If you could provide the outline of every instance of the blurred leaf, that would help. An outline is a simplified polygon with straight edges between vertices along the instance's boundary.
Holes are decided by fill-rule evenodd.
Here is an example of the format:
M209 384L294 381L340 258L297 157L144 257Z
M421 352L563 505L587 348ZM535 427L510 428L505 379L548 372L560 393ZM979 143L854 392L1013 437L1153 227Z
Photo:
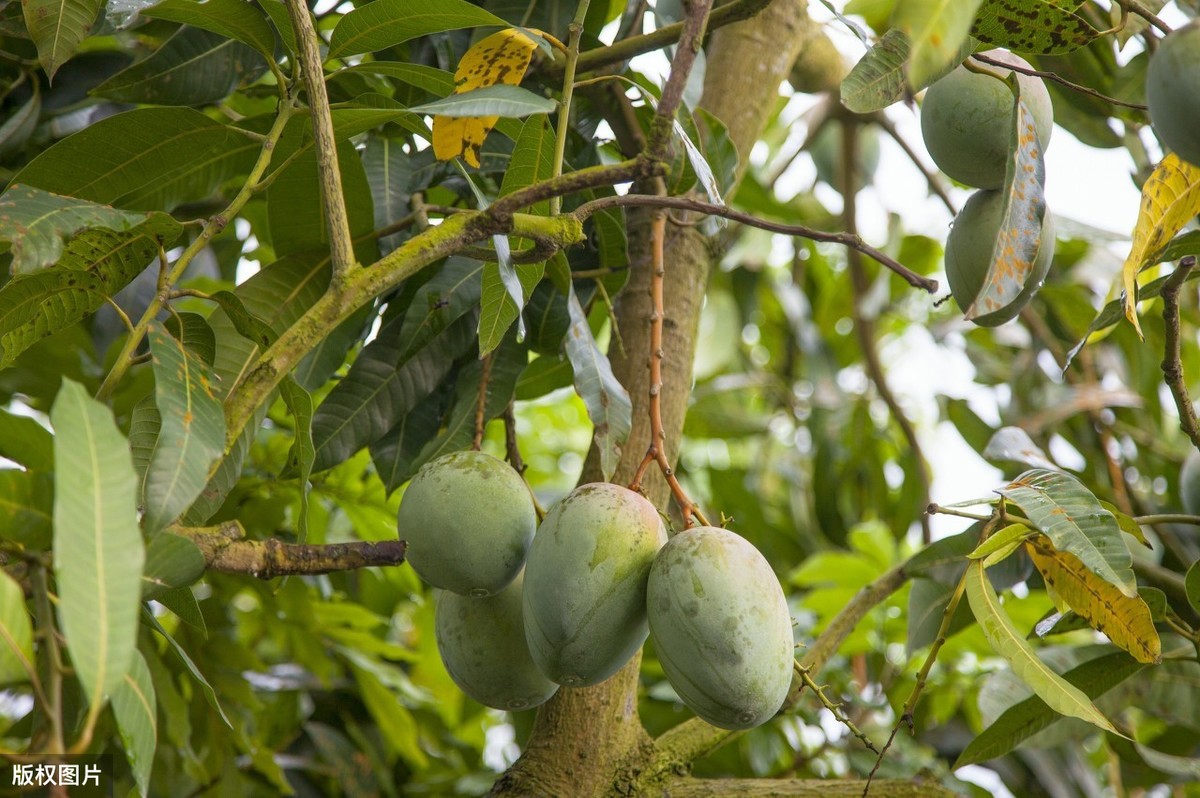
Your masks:
M44 471L24 471L16 469L2 469L0 473L0 529L4 529L4 537L35 550L43 550L49 547L51 539L54 483L52 474Z
M53 469L53 438L50 432L43 427L33 418L16 415L0 407L0 456L11 460L30 470L49 471Z
M983 524L979 522L965 532L937 540L912 556L904 566L905 572L914 577L925 577L945 585L956 586L967 563L967 555L975 550Z
M1050 539L1055 549L1072 553L1091 571L1115 586L1127 597L1137 596L1132 567L1132 559L1115 519L1101 506L1096 498L1075 478L1062 473L1034 469L1024 473L999 492L1023 511L1033 525Z
M900 28L892 28L886 32L854 66L841 84L841 101L846 108L856 113L870 113L881 110L903 99L909 89L904 70L911 51L908 35ZM912 91L916 92L948 74L974 50L976 42L968 37L949 61L941 68L929 74L921 85L912 85Z
M1200 561L1192 563L1186 574L1185 583L1185 589L1189 603L1194 611L1200 613Z
M1004 208L988 270L978 294L964 314L968 320L982 317L1011 305L1024 290L1033 273L1042 245L1043 219L1047 212L1043 189L1045 177L1043 145L1039 142L1031 110L1018 93L1017 73L1011 73L1007 81L1015 96L1014 126L1010 140L1010 153L1004 185Z
M1137 221L1132 234L1132 247L1122 269L1122 283L1124 291L1124 313L1141 336L1141 330L1136 311L1137 302L1144 298L1138 295L1136 279L1149 255L1164 247L1200 210L1200 167L1182 160L1175 153L1169 153L1158 165L1142 187L1142 198Z
M439 0L435 4L423 0L376 0L354 10L340 19L334 30L330 44L329 58L335 58L384 49L414 38L428 34L479 26L508 26L504 20L464 0Z
M1049 459L1038 445L1034 443L1025 430L1019 427L1007 426L999 429L992 436L982 454L984 458L994 463L1013 463L1029 468L1039 468L1049 470L1058 470L1057 466Z
M27 682L29 673L35 669L33 648L32 625L21 586L4 571L0 571L0 686Z
M1027 551L1048 585L1075 612L1088 620L1092 627L1107 635L1114 645L1128 652L1140 662L1155 663L1161 661L1161 645L1149 608L1140 597L1126 597L1114 586L1091 572L1072 553L1055 551L1046 538L1039 536L1026 542Z
M148 796L150 776L157 744L157 706L155 692L148 667L142 655L135 650L130 668L112 695L112 708L124 749L141 796Z
M1064 3L1053 0L984 0L971 31L973 36L986 43L1020 53L1047 54L1065 54L1085 46L1101 34L1069 9L1076 3Z
M223 100L241 84L254 82L267 68L260 54L249 46L204 29L184 26L163 43L153 54L110 77L91 91L94 95L121 102L163 105L199 106ZM202 8L207 4L194 3L196 7ZM253 8L248 4L241 4L246 8Z
M1061 720L1063 716L1053 708L1039 695L1035 694L1009 708L993 723L970 742L953 765L954 769L987 761L1005 755L1036 733ZM1063 681L1080 690L1087 699L1097 698L1146 667L1123 652L1114 652L1085 662L1062 675Z
M574 383L577 392L584 402L594 426L594 443L600 451L601 471L605 480L610 479L616 469L621 453L632 427L632 403L627 391L614 376L608 359L599 349L578 299L573 290L567 300L571 323L566 339L566 353L574 371Z
M142 11L143 16L181 23L210 31L251 46L266 58L273 61L276 38L269 23L255 4L247 3L242 0L205 0L199 3L192 0L164 0Z
M295 422L294 439L288 454L286 470L288 474L294 473L298 476L300 495L300 511L297 524L298 542L303 543L308 540L309 514L309 482L315 460L315 448L312 430L314 411L312 396L293 379L289 377L282 380L278 389Z
M1012 622L1000 605L998 597L985 577L982 561L975 561L968 566L966 573L966 593L975 616L994 652L1008 661L1017 675L1052 709L1062 715L1079 718L1107 731L1117 733L1110 723L1096 708L1082 691L1064 680L1045 665L1013 627Z
M23 0L21 4L27 30L37 47L38 57L49 78L53 77L61 65L72 57L80 43L87 38L105 0Z
M0 124L0 161L5 161L19 152L36 130L42 111L42 94L39 81L33 81L30 97L16 112L10 112L6 119Z
M117 428L108 409L91 398L81 385L65 378L50 415L55 432L54 569L59 598L58 611L72 661L92 711L97 713L128 672L136 649L136 636L144 551L137 518L137 483L126 440Z
M381 229L399 221L408 215L411 196L412 159L403 149L400 140L374 135L369 138L362 152L363 168L372 194L375 228ZM385 255L395 249L404 238L398 233L379 239L380 253Z
M425 767L428 761L419 744L419 734L417 724L411 712L399 700L395 693L385 687L375 674L365 668L354 667L353 672L362 695L362 700L375 719L389 751L393 757L399 756L416 767Z
M907 59L908 83L915 92L961 61L958 54L966 41L977 10L983 0L900 0L893 14L892 24L906 34L910 45L910 52Z
M147 465L142 485L143 529L151 536L179 517L198 497L208 480L210 471L224 452L226 431L222 403L215 395L213 387L214 378L209 368L160 325L151 325L148 337L155 377L155 393L160 422L154 448Z
M142 581L142 596L144 600L159 599L168 591L191 585L201 577L207 565L206 559L197 545L190 539L168 532L161 532L152 539L146 549L146 557Z
M922 578L913 579L908 604L908 615L906 627L906 651L909 656L934 642L940 629L945 612L957 587ZM967 604L960 601L947 631L948 638L969 625L974 619Z

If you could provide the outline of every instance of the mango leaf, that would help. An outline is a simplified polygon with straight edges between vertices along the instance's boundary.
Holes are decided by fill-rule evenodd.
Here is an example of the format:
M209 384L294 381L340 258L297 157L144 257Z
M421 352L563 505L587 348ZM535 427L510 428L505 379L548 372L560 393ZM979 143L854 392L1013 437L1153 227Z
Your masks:
M956 590L956 585L947 585L930 579L918 578L913 580L908 603L908 622L906 628L906 649L909 655L933 643L936 639L946 610ZM968 606L960 600L947 632L947 637L952 636L971 623L974 619Z
M401 141L379 135L373 135L368 139L362 154L363 169L372 195L375 228L381 229L398 221L408 215L411 198L411 186L413 169L411 156L404 152ZM407 236L402 233L396 233L379 239L380 254L385 255L394 250Z
M1164 247L1200 210L1200 167L1182 160L1175 153L1169 153L1158 165L1143 185L1139 215L1132 234L1132 248L1122 268L1122 282L1124 290L1124 313L1141 338L1142 334L1137 315L1136 305L1139 300L1136 279L1149 255Z
M36 45L40 62L51 80L61 65L71 58L78 46L89 34L104 4L104 0L24 0L21 4L24 14L26 30Z
M260 0L260 6L270 19L284 47L289 54L297 53L297 47L295 33L288 10L283 0ZM191 0L182 0L187 4Z
M1079 689L1063 679L1038 658L1030 646L1016 631L1000 604L999 599L985 575L982 561L977 560L968 565L966 573L966 593L971 607L979 624L994 652L1008 661L1016 674L1053 710L1062 715L1079 718L1107 731L1117 733L1111 724L1092 703L1089 697Z
M398 334L403 325L398 320L388 324L370 344L363 348L346 377L339 382L318 408L313 420L313 436L316 453L313 469L320 471L342 462L384 435L424 398L430 394L449 371L453 363L471 344L475 336L475 317L471 315L456 320L424 347L403 359L401 355L407 344Z
M912 556L904 565L904 572L915 578L926 578L953 587L957 585L967 561L966 556L975 549L983 526L983 522L976 522L965 532L937 540Z
M1185 589L1188 601L1191 606L1196 612L1200 613L1200 561L1196 561L1190 566L1186 574L1185 581Z
M142 580L142 596L143 600L158 599L166 592L191 585L197 581L206 569L207 561L199 548L191 539L168 532L162 532L151 540L146 551L146 558Z
M163 637L201 688L209 705L214 709L227 727L236 734L233 726L224 712L215 691L183 647L164 629L159 621L147 607L143 607L142 614L143 621Z
M197 357L207 365L211 365L215 356L215 336L205 317L193 312L174 312L165 323L166 330L184 346L189 352Z
M435 151L439 159L445 160L462 154L469 164L478 168L478 157L484 139L499 117L521 118L536 114L546 114L555 110L557 103L518 86L508 85L492 85L412 107L410 111L435 115L434 131Z
M1155 663L1161 661L1161 645L1149 608L1140 597L1127 597L1119 590L1090 571L1072 553L1056 551L1046 538L1039 536L1026 542L1027 551L1049 587L1076 613L1087 620L1092 627L1107 635L1114 645L1128 652L1140 662Z
M928 84L932 77L959 63L958 53L968 37L971 26L982 0L902 0L893 11L892 25L907 34L910 48L907 64L909 86L914 89Z
M30 470L49 471L53 469L53 436L33 418L14 414L7 410L0 409L0 456L11 460Z
M871 113L883 109L904 98L908 87L904 70L910 51L909 36L898 28L890 28L855 65L843 80L840 91L841 101L846 108L857 113ZM922 85L914 85L912 91L918 91L949 73L974 50L976 42L969 37L943 68L928 75Z
M300 512L297 525L299 543L307 542L309 523L309 481L315 460L315 448L313 440L312 427L314 410L312 396L293 379L289 377L280 382L280 393L291 413L295 422L294 440L288 454L286 471L298 475L300 492Z
M155 600L203 635L207 637L207 629L204 617L195 596L190 587L180 587L163 591L156 596Z
M1015 112L1004 189L1004 209L987 274L977 296L965 313L968 320L987 315L1010 305L1024 289L1034 268L1042 243L1043 220L1047 211L1043 190L1045 175L1042 146L1038 139L1033 116L1027 104L1020 98L1016 73L1011 73L1007 81L1014 94Z
M169 242L175 241L183 227L167 214L120 211L108 206L62 196L25 185L14 183L0 195L0 242L10 242L13 259L11 268L14 275L30 273L53 266L62 259L66 242L78 234L91 230L105 230L125 234L130 238L158 236Z
M214 392L214 377L206 364L184 347L182 342L168 334L161 325L154 324L149 331L149 343L155 379L155 393L160 425L153 452L146 468L142 488L144 508L143 529L151 536L179 517L197 498L208 481L210 471L224 452L225 426L222 404Z
M1149 549L1153 549L1152 545L1136 520L1122 512L1114 505L1105 501L1100 501L1101 506L1112 515L1116 520L1120 529L1125 533L1130 535L1145 547Z
M454 380L451 375L432 393L423 399L381 438L369 446L372 461L386 489L390 492L404 484L417 470L416 464L422 449L436 437L442 416L448 403Z
M137 483L126 439L121 435L107 407L92 399L82 385L65 378L50 414L55 433L54 570L59 597L58 611L73 663L92 712L97 712L129 671L135 653L144 551L137 518Z
M984 42L1020 53L1046 55L1066 54L1085 46L1101 34L1064 4L1051 0L984 0L970 32L974 37Z
M991 535L966 556L971 560L983 560L986 568L994 562L988 562L993 556L1001 552L1011 553L1020 543L1037 533L1030 529L1025 524L1012 524Z
M607 481L615 472L624 445L632 429L632 403L627 391L614 375L607 357L601 352L594 338L585 313L572 286L567 302L571 321L565 341L565 351L574 371L574 383L576 391L583 401L594 427L594 442L599 450L603 477Z
M970 742L953 765L954 769L987 761L1005 755L1035 734L1061 720L1063 715L1050 707L1039 695L1035 694L1009 708L986 729ZM1090 660L1073 668L1062 675L1063 680L1077 688L1089 699L1096 699L1146 667L1123 652L1114 652Z
M1091 572L1114 585L1127 597L1137 596L1131 556L1115 519L1079 481L1067 474L1034 469L1022 474L998 492L1021 509L1034 527L1047 536L1056 550L1073 553Z
M16 174L11 182L28 184L54 193L135 210L170 210L183 203L207 198L231 176L248 172L260 149L261 144L191 108L139 108L105 118L47 148Z
M334 30L330 43L329 58L336 58L384 49L411 39L428 34L479 26L508 26L507 21L464 0L439 0L435 4L424 0L376 0L352 11L340 20Z
M148 795L150 775L157 745L157 706L155 692L148 667L140 652L135 651L131 667L112 696L112 708L124 749L139 792L143 797Z
M32 625L21 586L4 571L0 571L0 685L10 685L28 681L28 674L34 670Z
M52 529L53 475L44 471L24 471L17 469L0 469L0 529L4 530L5 538L36 550L44 550L50 547Z
M181 23L213 32L249 45L270 60L274 60L275 36L270 24L255 4L247 3L242 0L206 0L202 3L191 0L166 0L141 11L144 16Z
M39 81L32 81L31 86L31 93L28 100L14 111L10 111L7 117L0 125L0 160L8 161L19 152L36 130L41 116L42 108L42 92Z
M260 76L267 68L260 54L247 45L204 29L184 26L169 38L150 56L113 75L91 91L94 95L120 102L153 104L198 106L216 102L225 98L239 86L252 82Z
M401 703L395 691L385 686L372 670L354 665L352 669L363 700L376 722L386 748L393 757L400 757L418 768L427 766L428 760L419 742L420 737L417 722L408 708Z

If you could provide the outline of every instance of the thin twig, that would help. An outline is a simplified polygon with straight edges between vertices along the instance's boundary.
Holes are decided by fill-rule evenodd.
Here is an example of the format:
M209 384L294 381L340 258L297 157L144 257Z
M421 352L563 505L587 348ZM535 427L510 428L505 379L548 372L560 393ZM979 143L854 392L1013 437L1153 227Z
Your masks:
M289 16L296 34L299 60L311 112L322 198L330 236L330 248L334 280L345 274L356 262L354 254L347 210L342 189L337 150L319 47L319 39L312 22L307 3L302 0L286 0Z
M1053 72L1043 71L1011 64L976 52L972 58L987 64L1006 69L1025 75L1055 82L1075 91L1115 105L1144 111L1149 109L1147 105L1123 101L1103 94L1093 89L1072 82Z
M660 161L666 157L674 131L675 115L682 101L695 60L701 48L712 0L683 0L686 14L668 76L665 81L651 126L645 153L650 160Z
M900 276L913 286L932 294L937 292L939 285L937 280L923 277L912 271L881 251L867 244L856 235L844 232L825 232L802 226L770 222L724 206L684 197L670 197L634 194L627 194L600 198L584 203L572 213L582 221L599 211L614 207L630 206L672 208L719 216L767 231L806 238L815 241L838 244L852 248L875 260Z
M860 252L850 247L846 253L853 293L852 314L855 329L869 377L907 442L916 464L916 475L920 483L923 511L931 502L931 478L928 464L915 428L892 391L889 384L876 347L874 321L865 314L864 307L870 287ZM842 225L846 233L853 235L857 234L857 215L856 202L858 177L852 165L857 161L858 123L853 119L844 119L841 126L842 163L841 190L843 201ZM932 542L929 513L922 511L920 517L923 544L927 545Z
M810 673L797 662L793 662L794 672L800 677L805 686L815 693L822 704L833 716L839 722L846 726L856 738L860 740L868 750L878 754L878 750L872 742L853 722L846 714L841 711L841 704L832 702L824 692L822 687L813 680Z
M520 453L518 442L514 403L510 401L502 415L505 431L505 443L507 460L514 470L523 475L526 468Z
M927 168L916 151L911 145L899 132L892 120L881 112L874 116L875 122L900 146L911 162L924 176L931 191L939 199L952 215L957 215L958 211L953 201L938 175Z
M1137 16L1141 17L1152 25L1165 35L1171 33L1172 29L1163 21L1148 10L1135 0L1115 0L1123 9Z
M482 369L480 378L474 424L474 435L471 448L475 451L480 451L486 425L486 402L493 354L489 353L482 358Z
M1163 285L1161 293L1165 331L1164 356L1161 366L1165 381L1175 402L1180 418L1180 426L1195 446L1200 450L1200 426L1185 382L1181 360L1179 292L1189 273L1196 266L1196 256L1188 256L1180 260L1175 270Z
M570 124L570 112L581 39L590 0L579 0L573 21L569 24L561 100L559 105L554 153L552 163L552 176L556 177L562 174L566 143ZM552 197L550 201L550 215L557 215L561 209L561 197Z

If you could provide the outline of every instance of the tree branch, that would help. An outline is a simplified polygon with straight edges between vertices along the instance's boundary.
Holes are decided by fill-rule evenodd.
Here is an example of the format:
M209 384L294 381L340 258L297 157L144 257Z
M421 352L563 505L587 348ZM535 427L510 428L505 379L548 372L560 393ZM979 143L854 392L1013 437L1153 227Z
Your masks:
M330 238L330 249L335 283L356 263L346 206L341 183L336 144L316 32L306 3L302 0L285 0L295 33L298 51L297 55L307 91L313 126L318 171Z
M1011 64L976 52L971 58L987 64L1016 72L1021 74L1055 82L1073 91L1084 94L1114 105L1144 111L1149 110L1147 105L1123 101L1103 94L1093 89L1072 82L1053 72L1033 69Z
M402 539L376 542L352 542L336 544L292 544L269 538L261 541L243 539L244 531L237 521L210 528L171 527L171 531L192 540L203 553L209 569L225 573L247 575L266 580L286 575L321 574L367 567L400 565L405 559L406 543Z
M670 780L664 785L663 794L672 798L856 798L862 795L867 781L848 779L706 779L679 777ZM879 798L948 798L957 794L932 780L918 779L911 780L889 779L874 782L871 786L871 793Z
M852 248L870 257L900 276L913 286L932 294L937 292L939 286L937 280L922 277L879 250L865 243L856 235L844 232L834 233L821 231L798 225L790 225L763 220L728 207L689 198L630 194L602 198L584 203L571 214L583 221L596 212L612 207L635 206L679 209L727 218L753 227L787 235L797 236L820 242L835 243Z
M685 16L676 51L651 124L645 154L651 159L657 161L665 159L673 134L676 112L679 107L698 53L701 49L712 0L684 0Z
M1179 291L1196 263L1196 256L1189 256L1180 260L1176 269L1163 285L1161 293L1165 331L1164 358L1161 364L1164 380L1174 399L1180 418L1180 426L1196 447L1200 450L1200 426L1186 386L1181 360Z

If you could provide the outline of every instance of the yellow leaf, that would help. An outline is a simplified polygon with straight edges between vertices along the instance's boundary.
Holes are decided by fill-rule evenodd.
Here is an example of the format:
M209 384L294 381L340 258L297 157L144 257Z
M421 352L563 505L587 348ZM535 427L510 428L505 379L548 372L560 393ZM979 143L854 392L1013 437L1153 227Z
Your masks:
M536 43L522 32L514 29L506 29L482 39L464 54L455 73L455 94L496 85L519 85L529 66ZM460 155L471 165L477 168L481 165L480 151L485 139L498 120L498 116L480 117L456 117L434 116L432 133L435 158L446 161Z
M1125 296L1125 314L1141 337L1141 331L1136 312L1136 278L1146 259L1164 246L1200 211L1200 168L1182 160L1172 152L1164 158L1144 184L1138 219L1133 232L1131 251L1123 266L1122 279Z
M1057 551L1045 536L1039 536L1026 542L1027 550L1046 582L1069 607L1086 620L1094 628L1108 636L1111 642L1129 653L1140 662L1155 663L1161 661L1161 644L1148 607L1140 597L1126 597L1118 588L1090 571L1079 559L1069 552Z

